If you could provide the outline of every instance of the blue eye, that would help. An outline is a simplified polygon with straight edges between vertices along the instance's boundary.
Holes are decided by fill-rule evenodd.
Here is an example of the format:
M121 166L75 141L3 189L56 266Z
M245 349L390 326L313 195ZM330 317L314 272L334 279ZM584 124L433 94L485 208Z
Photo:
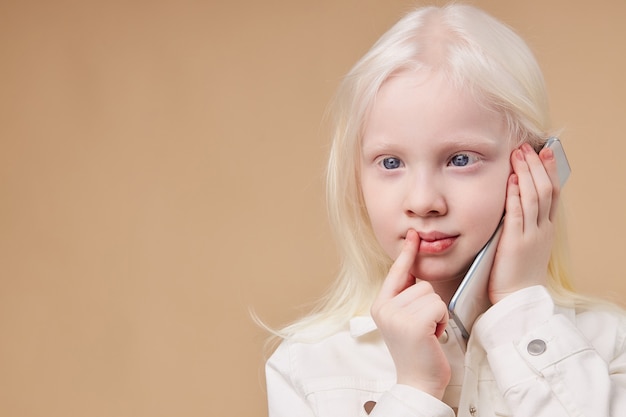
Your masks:
M471 160L470 156L466 154L455 154L450 160L449 164L458 167L462 167L466 166L470 164Z
M402 166L402 162L399 158L393 157L386 157L381 161L384 168L390 170L396 169L401 167Z

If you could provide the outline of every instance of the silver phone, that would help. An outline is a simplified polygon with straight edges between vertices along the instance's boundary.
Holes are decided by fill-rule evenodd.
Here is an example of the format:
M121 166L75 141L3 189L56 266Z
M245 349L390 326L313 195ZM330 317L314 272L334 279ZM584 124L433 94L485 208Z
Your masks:
M465 338L468 338L473 325L478 316L485 312L491 305L488 295L488 282L496 251L502 231L503 219L502 219L495 232L473 261L449 304L450 315ZM571 170L562 145L558 138L550 137L544 146L552 149L556 160L560 184L564 185L570 174Z

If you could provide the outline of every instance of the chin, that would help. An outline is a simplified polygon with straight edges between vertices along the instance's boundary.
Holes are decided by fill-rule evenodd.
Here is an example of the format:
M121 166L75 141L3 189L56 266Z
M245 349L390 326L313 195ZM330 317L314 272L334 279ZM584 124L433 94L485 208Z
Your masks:
M412 275L419 279L433 283L439 283L455 281L460 281L467 271L468 267L458 268L451 268L448 266L441 268L430 268L422 266L421 268L414 267L411 271Z

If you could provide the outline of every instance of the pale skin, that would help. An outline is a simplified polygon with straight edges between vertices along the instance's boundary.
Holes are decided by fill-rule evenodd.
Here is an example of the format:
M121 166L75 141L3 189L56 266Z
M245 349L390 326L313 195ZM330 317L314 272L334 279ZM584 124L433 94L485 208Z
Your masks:
M394 360L398 383L408 385L441 399L451 376L450 367L438 340L448 323L447 303L472 259L489 237L505 211L504 228L490 277L489 295L493 305L522 288L546 284L559 192L556 164L552 151L546 148L538 154L527 144L516 146L506 138L506 129L501 115L477 105L471 96L455 89L435 74L408 72L395 75L382 86L364 130L360 179L366 205L374 231L381 245L395 260L370 311Z

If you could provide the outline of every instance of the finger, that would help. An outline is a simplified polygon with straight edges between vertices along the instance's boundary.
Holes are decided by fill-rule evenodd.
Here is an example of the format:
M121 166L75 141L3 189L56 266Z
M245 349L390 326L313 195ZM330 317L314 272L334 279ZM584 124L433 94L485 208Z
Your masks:
M505 212L505 226L507 230L512 230L517 231L517 235L523 232L524 221L520 195L519 180L517 174L514 173L510 175L507 185L507 190Z
M407 288L415 283L415 278L409 272L415 260L418 251L419 243L419 235L413 230L408 230L403 247L401 252L391 267L387 276L381 288L378 298L381 300L391 299Z
M538 197L528 163L527 162L524 152L520 149L513 151L512 158L511 157L513 170L516 175L519 192L521 215L523 222L523 231L532 225L537 226L538 204Z
M551 206L549 212L549 218L552 222L555 219L557 211L561 185L558 170L557 162L552 149L548 148L545 148L540 151L539 156L544 166L552 185L551 202Z
M435 326L431 328L436 338L439 338L445 329L449 320L449 314L447 305L438 294L433 293L428 296L424 300L427 307L421 313L425 320L429 321Z
M549 222L551 209L553 205L552 200L554 187L554 183L550 175L549 171L553 171L556 175L556 163L552 155L552 160L544 161L534 150L529 144L524 144L522 147L533 181L535 187L535 191L538 197L538 223L548 220ZM552 151L547 148L542 151L550 151L547 153L552 154ZM546 167L546 161L548 164Z
M443 301L439 295L433 292L434 293L429 294L422 299L423 307L419 313L420 316L425 323L430 323L427 328L434 333L436 338L439 338L445 329L449 319L449 314L447 304Z
M437 339L442 334L449 320L449 315L447 305L438 294L433 292L423 296L419 299L419 303L413 303L414 311L410 312L412 316L416 317L415 323L419 322L424 323L427 334L428 333L434 334Z
M437 326L435 330L435 337L439 339L441 337L445 330L447 326L449 319L449 313L447 307L444 302L444 307L446 307L442 309L442 315L440 320L438 321Z
M421 281L404 290L393 299L393 303L396 308L401 309L406 316L414 318L413 323L422 323L438 337L444 329L449 319L447 304L441 298L434 290L431 284L425 281Z
M415 301L422 298L432 294L436 294L433 288L431 283L426 281L418 280L414 284L407 287L394 297L394 304L400 307L408 306L415 303Z

